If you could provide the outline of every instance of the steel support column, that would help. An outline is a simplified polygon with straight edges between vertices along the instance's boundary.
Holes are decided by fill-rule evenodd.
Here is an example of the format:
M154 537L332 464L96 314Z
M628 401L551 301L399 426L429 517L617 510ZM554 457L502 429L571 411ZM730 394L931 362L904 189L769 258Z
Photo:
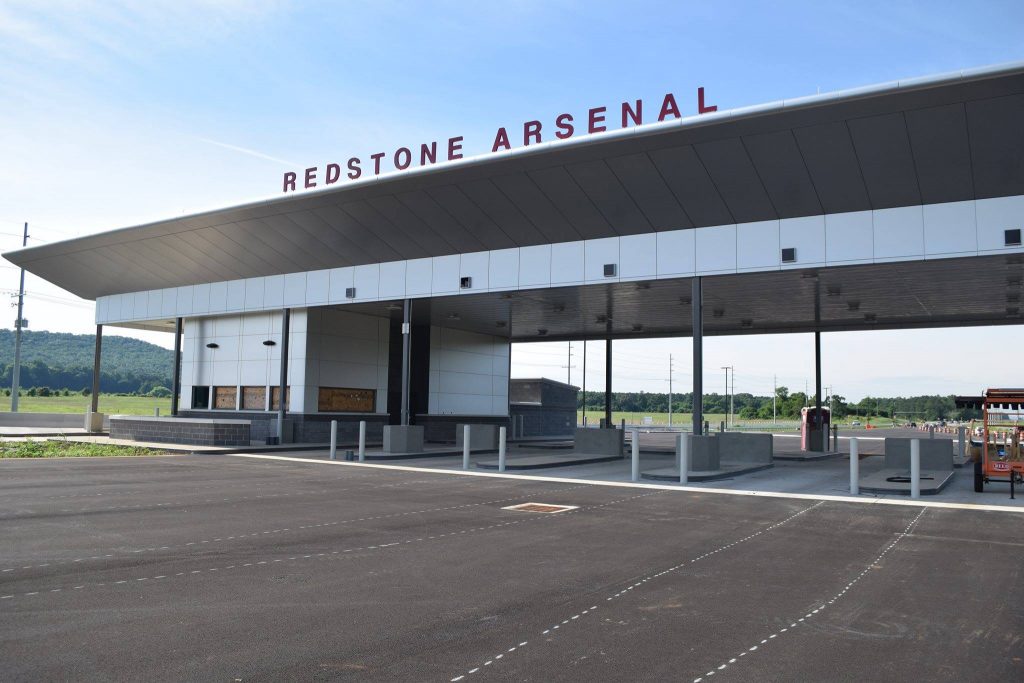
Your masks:
M702 340L703 336L702 317L702 282L700 277L694 277L692 281L691 306L692 310L693 372L693 435L703 434L703 390L702 385L703 357Z
M288 384L288 366L290 331L290 309L286 308L282 310L282 328L279 389L278 406L277 431L278 443L283 443L284 435L284 423L287 410L288 396L287 388Z
M613 427L612 422L612 371L613 367L612 358L612 339L607 337L606 342L605 385L605 427L609 428Z
M179 409L179 397L181 386L181 351L183 319L178 316L175 323L174 357L173 368L172 389L171 404L171 416L177 416Z
M94 359L90 408L90 412L94 413L98 412L98 400L100 388L100 374L101 358L102 336L102 325L96 325Z
M814 334L815 356L815 404L816 410L815 425L816 429L819 433L820 442L812 439L812 450L818 450L823 451L827 450L827 433L824 433L824 425L822 413L822 397L821 392L822 388L821 369L821 342L820 331L816 330Z
M410 389L411 343L411 299L404 299L403 306L402 341L401 412L401 426L410 426Z

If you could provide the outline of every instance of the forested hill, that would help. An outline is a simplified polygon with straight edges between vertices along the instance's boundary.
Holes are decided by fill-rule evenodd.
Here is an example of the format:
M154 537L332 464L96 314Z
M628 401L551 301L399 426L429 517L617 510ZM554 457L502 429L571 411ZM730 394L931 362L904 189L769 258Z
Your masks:
M22 340L22 364L21 387L45 387L79 390L90 386L94 351L94 336L54 332L25 330ZM173 360L173 352L150 343L126 337L105 335L102 342L101 388L106 391L131 392L147 392L154 386L170 386ZM13 330L3 329L0 333L0 385L9 386L14 357L15 337Z

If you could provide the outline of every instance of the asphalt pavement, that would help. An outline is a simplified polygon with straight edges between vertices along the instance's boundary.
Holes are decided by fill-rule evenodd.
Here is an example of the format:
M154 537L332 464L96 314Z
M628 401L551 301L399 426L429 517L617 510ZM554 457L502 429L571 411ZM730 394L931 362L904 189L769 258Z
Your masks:
M207 456L0 461L0 668L4 680L226 680L519 681L1024 680L1024 591L1020 513L751 496L437 473L310 461ZM504 510L524 501L575 506L557 514Z

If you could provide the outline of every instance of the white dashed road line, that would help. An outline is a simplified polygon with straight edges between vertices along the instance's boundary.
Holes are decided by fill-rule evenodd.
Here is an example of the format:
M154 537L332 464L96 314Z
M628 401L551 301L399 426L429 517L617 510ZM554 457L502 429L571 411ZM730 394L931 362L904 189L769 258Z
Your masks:
M850 581L837 593L806 614L792 621L785 627L767 636L729 660L710 670L704 674L693 679L693 683L700 683L726 670L731 666L738 663L742 658L757 652L772 641L809 620L820 613L840 599L849 591L887 554L902 540L911 533L912 528L917 524L928 508L924 508L890 544L855 577Z
M780 521L773 524L755 533L737 540L701 555L668 568L657 573L646 576L616 593L606 598L606 602L615 600L642 586L652 580L673 572L733 547L751 540L781 526L823 504L825 500L819 502L801 510ZM594 605L560 621L550 626L541 632L539 636L553 637L558 630L585 616L594 612L598 609L598 605ZM455 683L480 670L480 666L468 671L464 674L449 679L451 683ZM488 666L493 662L489 661L482 666ZM525 641L517 647L526 645Z

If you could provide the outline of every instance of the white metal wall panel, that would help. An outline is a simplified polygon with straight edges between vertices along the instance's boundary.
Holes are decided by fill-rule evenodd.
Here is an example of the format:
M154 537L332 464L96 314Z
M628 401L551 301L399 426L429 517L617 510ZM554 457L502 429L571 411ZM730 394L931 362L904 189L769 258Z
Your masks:
M547 287L551 284L552 245L539 245L538 246L524 247L519 249L519 288L525 288Z
M407 261L406 274L406 296L411 297L417 297L428 296L431 294L432 284L433 263L431 258L421 258Z
M307 304L311 305L325 303L329 300L330 280L330 270L319 270L306 273L305 298Z
M782 248L796 247L797 262L793 264L782 264L781 268L799 268L824 264L826 255L824 215L797 218L780 220L780 261Z
M284 298L284 275L274 275L262 278L264 287L263 294L263 305L259 308L272 309L283 308ZM247 301L246 309L250 308Z
M696 230L689 229L661 232L657 233L657 273L659 278L684 276L693 275L696 269L696 246L695 242Z
M578 241L551 245L551 264L550 281L551 285L578 284L584 282L585 270L584 242Z
M977 229L974 200L923 206L924 243L926 256L945 257L976 254L978 249L977 242Z
M657 233L624 236L619 238L619 279L623 281L633 280L654 279L657 274Z
M379 296L383 298L392 298L401 299L405 298L406 292L406 273L407 265L405 261L394 261L380 264L380 283Z
M873 216L871 211L862 211L825 215L826 233L826 262L831 263L851 264L856 263L871 263L874 255L874 239Z
M449 294L457 292L459 288L460 256L455 255L435 257L432 260L432 286L431 290L433 294Z
M874 227L874 257L876 262L898 260L909 257L921 257L924 253L924 237L922 206L911 206L874 211L873 221Z
M244 285L244 299L243 308L247 311L256 311L264 308L264 298L265 282L266 278L260 277L248 278L243 281Z
M379 295L379 281L380 271L379 264L355 266L354 270L353 282L356 291L354 301L364 301L377 299Z
M303 272L299 273L288 274L284 276L284 284L282 305L285 307L303 307L306 303L306 290L307 274Z
M696 269L698 274L707 274L731 272L735 272L737 265L737 234L735 225L722 225L695 229L695 239Z
M330 303L342 303L347 301L345 294L347 288L354 287L354 267L343 267L330 270L329 275L329 297L328 299Z
M244 280L234 280L227 283L227 296L226 311L239 311L243 310L245 306L246 290L246 285Z
M978 248L981 254L999 253L1005 251L1021 251L1020 247L1005 247L1005 230L1019 228L1024 229L1024 196L1015 196L983 200L977 201L977 232Z
M227 311L227 302L228 282L216 282L210 284L210 300L209 313L220 313Z
M193 314L201 315L209 313L210 307L210 296L211 284L200 284L193 287L193 303L192 310Z
M461 293L470 293L483 291L489 288L489 252L474 252L476 253L462 254L460 258L460 283L462 277L471 277L471 288L464 290L460 288Z
M496 250L489 252L488 278L488 288L500 290L514 289L518 287L519 261L519 248L511 248L510 249Z
M780 264L779 220L774 220L738 224L736 234L737 246L736 251L737 255L736 260L737 269L741 271L770 269L777 268Z
M618 237L610 237L608 238L585 240L584 245L584 281L588 283L609 282L619 282L620 256L620 246ZM616 275L606 277L603 271L606 264L614 265ZM553 271L553 280L557 272Z

